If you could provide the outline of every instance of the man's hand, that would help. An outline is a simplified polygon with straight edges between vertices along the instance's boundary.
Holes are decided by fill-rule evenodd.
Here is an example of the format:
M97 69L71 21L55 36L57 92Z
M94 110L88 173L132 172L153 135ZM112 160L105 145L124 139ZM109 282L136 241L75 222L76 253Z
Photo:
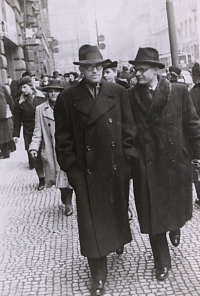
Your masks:
M36 150L33 150L29 151L30 154L33 159L36 159L38 155L38 152Z
M17 144L18 140L18 137L13 137L14 142Z

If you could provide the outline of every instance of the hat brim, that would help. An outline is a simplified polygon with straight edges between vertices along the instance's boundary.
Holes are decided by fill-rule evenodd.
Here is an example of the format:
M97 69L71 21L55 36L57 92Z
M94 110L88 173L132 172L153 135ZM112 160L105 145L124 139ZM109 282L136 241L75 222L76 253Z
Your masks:
M165 65L159 62L155 62L150 60L136 60L138 61L133 60L129 60L129 63L133 65L142 64L147 64L158 67L160 69L166 68L165 67Z
M98 63L102 63L106 61L106 59L99 59L97 60L83 60L75 62L73 62L74 65L78 65L91 64Z
M50 86L43 87L42 90L44 91L48 90L47 91L51 89L56 89L61 91L64 90L64 87L54 86L48 85Z

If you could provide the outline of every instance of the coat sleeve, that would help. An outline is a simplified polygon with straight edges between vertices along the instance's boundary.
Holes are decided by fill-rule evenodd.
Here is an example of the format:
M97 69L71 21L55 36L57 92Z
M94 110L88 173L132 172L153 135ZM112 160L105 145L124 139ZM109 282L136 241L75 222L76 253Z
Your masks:
M132 115L130 103L128 97L126 90L123 90L121 100L121 105L122 125L122 143L123 153L125 157L132 157L137 159L138 155L137 156L137 151L135 147L135 142L136 134L137 132L135 123Z
M13 133L13 137L20 137L20 133L22 122L22 120L21 115L22 117L21 111L19 105L19 101L18 98L15 102L14 107L14 124Z
M65 92L64 96L61 92L57 99L56 104L54 108L55 126L55 130L56 154L58 162L61 168L64 172L67 172L70 167L76 159L74 147L74 143L73 130L72 122L70 118L68 95Z
M34 150L38 151L40 147L42 140L42 128L41 121L40 110L37 106L36 108L35 117L35 125L33 134L31 142L29 146L29 151Z
M183 115L183 125L190 142L190 145L193 151L194 157L200 159L200 120L198 116L195 108L188 91L186 86L184 89L183 98L183 111L182 109Z

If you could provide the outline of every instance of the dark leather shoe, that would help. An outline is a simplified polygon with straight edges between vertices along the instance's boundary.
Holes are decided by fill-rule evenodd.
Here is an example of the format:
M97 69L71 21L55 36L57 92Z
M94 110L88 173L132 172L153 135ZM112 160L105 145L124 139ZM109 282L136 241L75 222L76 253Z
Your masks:
M177 247L179 245L180 241L180 229L175 230L169 232L169 237L171 242L173 246Z
M37 188L38 191L40 191L44 189L44 185L39 184Z
M65 208L65 215L68 216L72 215L73 213L73 209L71 207L67 206Z
M195 202L196 205L200 206L200 200L198 199L196 199Z
M91 290L90 289L91 295L92 296L98 296L103 295L105 290L104 289L104 284L102 280L98 280L100 281L92 281Z
M168 278L168 269L169 268L165 267L161 269L156 269L156 279L160 281L163 281Z
M119 255L123 254L124 250L124 246L121 247L116 250L116 254Z

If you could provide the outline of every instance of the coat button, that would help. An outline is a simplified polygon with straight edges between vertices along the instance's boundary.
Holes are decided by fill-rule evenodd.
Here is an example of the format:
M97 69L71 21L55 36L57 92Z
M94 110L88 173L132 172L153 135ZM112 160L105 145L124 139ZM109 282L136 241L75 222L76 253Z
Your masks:
M173 141L171 140L169 141L170 145L173 145Z
M171 162L174 163L175 161L175 160L172 156L171 158Z
M152 161L152 159L150 159L146 162L151 163Z
M48 126L51 126L50 122L49 124L48 122Z
M90 151L90 146L86 146L86 150L89 151Z
M90 169L87 169L87 174L91 174L91 173Z
M112 118L110 118L108 119L109 123L112 123L113 122Z
M173 124L170 120L169 125L169 126L173 126Z
M115 164L113 167L114 172L115 171L117 170L117 166Z
M111 143L111 147L115 147L115 142L114 141Z

